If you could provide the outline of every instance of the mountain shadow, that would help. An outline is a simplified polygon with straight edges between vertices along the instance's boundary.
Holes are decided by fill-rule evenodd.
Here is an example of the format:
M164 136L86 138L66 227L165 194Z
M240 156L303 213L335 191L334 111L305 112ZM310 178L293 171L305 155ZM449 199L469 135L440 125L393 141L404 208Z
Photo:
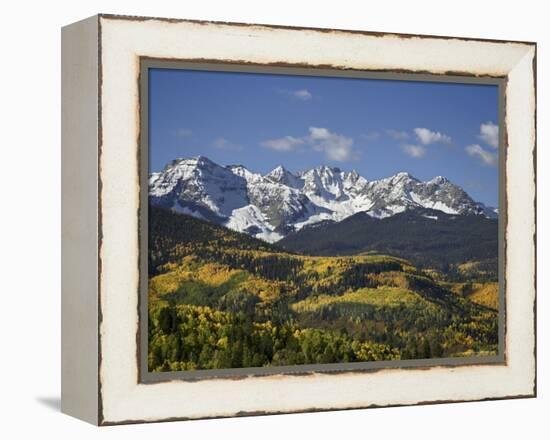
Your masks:
M424 268L429 267L445 271L451 266L469 261L486 261L490 268L490 272L496 276L496 261L498 253L498 220L476 215L450 215L439 211L427 209L414 209L382 219L374 218L365 213L358 213L340 222L327 222L295 232L278 241L278 245L288 250L309 255L355 255L371 253L383 253L408 259L416 265Z

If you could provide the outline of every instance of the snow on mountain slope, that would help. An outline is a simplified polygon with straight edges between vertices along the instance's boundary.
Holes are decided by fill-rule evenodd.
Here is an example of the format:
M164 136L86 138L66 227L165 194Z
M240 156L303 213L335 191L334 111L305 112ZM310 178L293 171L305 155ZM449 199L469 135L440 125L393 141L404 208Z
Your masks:
M303 179L287 170L282 166L278 166L269 173L264 176L266 180L284 185L292 188L301 190L304 185Z
M453 184L446 178L439 176L427 182L422 182L405 172L401 172L391 177L368 183L364 192L369 195L374 205L367 211L374 217L382 218L390 216L410 208L420 207L439 210L449 214L458 214L462 215L471 214L479 215L484 214L483 205L474 201L467 193L458 186Z
M261 182L263 179L261 174L252 172L245 167L241 165L230 165L226 167L228 169L236 175L245 179L249 185L254 183Z
M175 160L168 164L162 172L151 174L149 178L149 195L152 204L211 221L270 242L278 241L289 233L325 221L338 222L358 212L364 212L373 217L384 218L413 208L427 208L458 215L481 215L491 218L498 217L498 210L474 201L463 189L440 176L424 183L407 173L399 173L394 176L369 182L355 171L348 172L326 166L321 166L295 175L280 165L264 176L239 165L221 166L202 156L196 158Z
M233 211L231 217L223 224L228 228L251 235L269 242L274 242L284 237L283 235L275 231L275 229L267 222L259 208L253 205L248 205Z
M180 159L172 162L157 176L149 186L149 193L153 204L159 205L171 208L182 208L189 205L210 210L214 214L221 217L227 217L231 215L232 211L248 204L247 189L247 180L233 172L229 169L218 165L203 156L191 159Z
M293 229L292 224L300 220L325 211L327 210L315 204L302 191L280 184L265 180L249 186L248 191L249 200L251 204L259 208L266 222L270 224L274 229L286 235L286 233Z

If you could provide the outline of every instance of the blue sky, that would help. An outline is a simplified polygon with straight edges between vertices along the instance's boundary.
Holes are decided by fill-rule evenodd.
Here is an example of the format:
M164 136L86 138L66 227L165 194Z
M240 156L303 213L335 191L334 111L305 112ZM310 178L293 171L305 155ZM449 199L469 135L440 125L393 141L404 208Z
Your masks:
M279 164L294 172L325 164L347 170L354 169L369 180L387 177L403 170L424 181L441 174L464 188L474 199L496 207L498 202L498 86L400 81L241 73L211 72L169 69L151 69L149 73L149 93L150 171L160 171L171 159L204 155L221 165L241 164L254 171L266 173Z

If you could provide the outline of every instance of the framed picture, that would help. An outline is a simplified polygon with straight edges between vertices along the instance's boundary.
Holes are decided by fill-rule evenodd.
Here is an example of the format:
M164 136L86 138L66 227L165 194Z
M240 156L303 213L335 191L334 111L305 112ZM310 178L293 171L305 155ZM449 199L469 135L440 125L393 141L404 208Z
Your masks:
M100 15L63 28L62 200L63 210L62 411L97 425L527 397L536 396L535 273L536 45L532 43Z

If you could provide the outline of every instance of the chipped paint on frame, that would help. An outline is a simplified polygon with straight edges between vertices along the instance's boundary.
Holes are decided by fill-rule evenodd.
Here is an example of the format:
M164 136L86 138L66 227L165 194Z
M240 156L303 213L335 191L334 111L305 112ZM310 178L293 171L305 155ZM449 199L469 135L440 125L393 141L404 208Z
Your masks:
M104 78L106 58L105 51L102 47L106 42L104 33L100 31L100 83L98 88L100 113L100 133L99 137L100 155L98 159L100 166L99 186L100 196L100 250L98 278L100 278L99 319L100 356L99 354L100 370L99 384L100 388L100 418L99 423L105 425L114 424L176 420L253 415L276 414L282 413L333 410L357 408L371 408L383 406L397 406L426 404L477 400L475 401L522 397L533 397L536 393L536 377L533 376L533 391L505 393L493 396L466 396L462 398L437 399L431 398L427 400L417 399L408 400L404 398L402 402L365 403L357 406L352 402L342 405L337 402L333 405L321 402L319 406L311 406L306 402L282 409L257 409L253 410L242 408L235 410L222 411L211 408L209 414L204 412L194 413L184 408L177 408L176 411L187 411L187 415L183 415L155 414L149 411L149 416L133 418L127 411L134 411L136 415L144 411L136 411L135 405L128 405L128 408L122 408L123 402L129 403L128 398L132 393L128 387L126 396L113 382L112 369L118 370L123 375L135 371L134 382L139 373L136 366L131 366L132 362L136 363L136 356L128 365L127 361L117 362L117 357L111 358L114 340L112 331L113 327L108 325L112 316L108 316L117 305L121 305L124 301L120 303L110 303L106 300L113 299L114 292L109 284L111 274L107 273L110 267L105 263L112 264L113 238L111 231L107 232L107 227L112 227L112 223L108 222L114 217L109 217L109 210L116 210L112 203L113 199L109 200L108 196L112 196L113 185L125 185L134 180L134 189L135 199L132 204L138 208L127 212L126 206L116 208L122 211L126 211L126 215L135 216L139 209L139 191L135 191L139 186L137 175L126 182L117 182L108 180L113 177L106 168L113 166L112 157L107 155L107 149L111 154L114 145L112 140L105 142L106 129L103 125L104 119L108 122L110 121L109 112L113 110L110 106L122 104L112 96L104 96L104 81L112 78L112 70ZM356 35L365 37L386 39L392 37L402 40L412 40L418 43L428 40L442 40L454 42L471 43L475 42L485 45L505 46L514 48L510 57L508 68L503 70L502 66L497 69L484 71L453 70L408 68L401 69L395 68L381 68L377 65L372 69L367 69L362 65L357 68L351 67L349 61L347 64L331 63L290 62L280 61L259 62L255 60L238 59L219 60L220 63L251 63L257 65L268 65L272 67L306 67L316 69L336 69L349 71L360 70L368 70L378 72L399 71L403 73L424 73L459 76L472 76L480 78L491 78L508 76L508 74L519 61L515 56L519 50L524 56L529 55L529 51L533 47L533 43L515 42L502 42L491 40L462 39L451 37L434 37L393 34L370 33L357 31L349 31L318 29L305 29L256 25L218 23L186 21L178 20L111 16L103 15L98 18L98 26L102 29L102 23L109 23L108 27L111 31L124 21L140 28L140 33L143 29L143 25L153 22L160 23L164 26L171 25L185 25L194 24L198 26L207 26L217 28L224 27L233 29L238 28L244 28L248 31L263 31L267 30L276 34L281 31L288 30L309 33L327 34L331 36L336 35L349 38ZM139 392L138 387L150 389L157 388L163 396L167 392L166 385L173 389L177 387L175 381L168 384L143 385L135 382L132 386L136 392L134 397L140 400L140 404L146 406L159 398L151 396L152 400L146 397L147 392L143 389ZM130 46L136 42L124 43L120 41L108 41L108 50L117 49L115 46L119 45L118 49L135 51L134 64L140 55L156 58L158 54L147 53L150 48L142 49L135 47L121 47L126 45ZM531 166L536 163L535 140L535 131L533 126L533 139L525 139L524 145L529 145L531 140L533 144L533 158ZM240 379L245 383L251 380L257 385L261 384L258 380L264 381L275 377L266 378L248 377ZM365 373L351 373L347 372L338 377L358 376L363 377ZM138 134L133 137L133 141L127 140L127 142L133 142L134 155L136 146L136 139L139 139L139 129ZM134 343L138 342L135 337L138 321L134 321L133 327ZM536 58L533 53L533 60L532 75L536 75L534 65ZM220 384L219 379L214 379L209 382L216 386ZM536 226L532 224L533 238L536 238ZM280 380L301 379L275 376ZM534 307L536 307L536 299L534 295L534 286L531 286L534 300ZM130 242L134 242L135 250L139 244L137 240L131 239ZM130 299L129 293L123 294L119 293L120 298L126 295L126 299ZM126 378L122 380L129 384L133 381ZM426 370L416 367L415 372L425 371ZM536 184L536 177L532 168L533 180ZM426 368L431 372L440 368ZM107 296L104 287L112 294ZM314 379L319 379L319 374L314 374ZM449 368L450 371L457 372L456 368ZM180 54L173 58L181 59ZM131 144L127 143L124 148L128 148ZM127 131L132 132L131 128L126 127ZM534 315L531 320L536 324ZM119 347L127 351L128 347ZM133 92L134 105L136 96ZM126 366L129 371L123 372ZM134 310L138 310L139 302ZM103 224L106 216L108 221ZM122 250L116 249L115 254ZM535 112L533 98L533 113ZM513 119L509 124L515 124ZM532 335L534 341L535 336L534 331ZM536 87L534 80L532 87ZM110 65L107 60L107 69ZM536 207L536 198L533 199ZM135 73L135 65L132 69ZM101 111L103 105L105 111ZM105 202L103 196L107 196ZM127 199L133 199L130 195ZM129 284L135 284L135 280ZM108 353L104 353L104 347ZM322 384L317 382L316 386ZM139 166L139 159L136 168ZM110 244L111 248L106 249ZM121 212L115 214L122 215ZM532 93L535 94L535 88ZM136 130L136 124L133 129ZM104 413L107 408L107 414Z

